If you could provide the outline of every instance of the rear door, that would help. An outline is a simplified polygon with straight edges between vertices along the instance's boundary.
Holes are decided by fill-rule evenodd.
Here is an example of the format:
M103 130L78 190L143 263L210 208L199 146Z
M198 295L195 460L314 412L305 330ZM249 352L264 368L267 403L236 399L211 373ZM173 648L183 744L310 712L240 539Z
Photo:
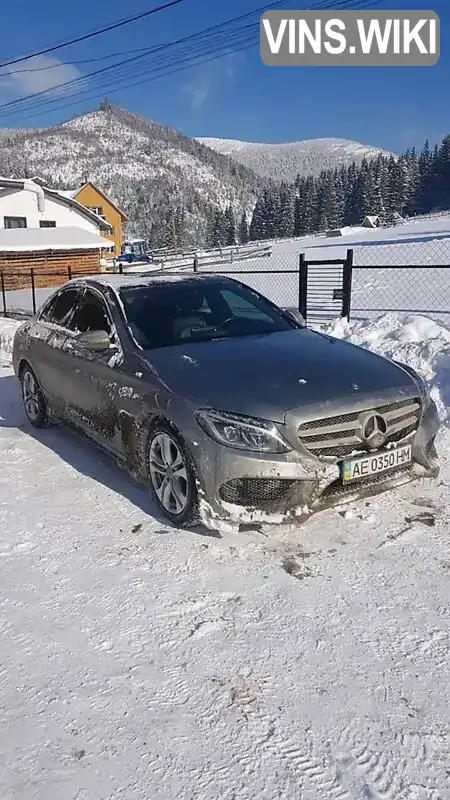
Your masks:
M121 452L121 443L118 434L118 394L122 381L119 367L123 361L123 350L115 329L110 312L101 291L91 287L86 286L70 322L70 333L64 344L65 357L70 363L70 369L65 373L63 390L68 416L73 423L92 438L114 452ZM77 338L78 334L87 332L101 330L107 332L111 339L111 350L100 352L90 350L82 345Z

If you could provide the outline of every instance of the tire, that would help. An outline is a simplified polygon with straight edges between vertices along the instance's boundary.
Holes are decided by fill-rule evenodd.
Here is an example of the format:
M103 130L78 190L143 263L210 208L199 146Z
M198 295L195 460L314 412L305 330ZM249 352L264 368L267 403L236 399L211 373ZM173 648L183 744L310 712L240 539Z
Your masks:
M160 421L151 428L147 442L146 459L150 491L158 506L163 513L175 526L190 525L198 520L198 499L195 469L191 455L182 437L167 423Z
M31 425L36 428L46 428L49 424L49 412L47 404L39 385L38 381L31 367L27 364L22 370L20 376L22 399L26 416Z

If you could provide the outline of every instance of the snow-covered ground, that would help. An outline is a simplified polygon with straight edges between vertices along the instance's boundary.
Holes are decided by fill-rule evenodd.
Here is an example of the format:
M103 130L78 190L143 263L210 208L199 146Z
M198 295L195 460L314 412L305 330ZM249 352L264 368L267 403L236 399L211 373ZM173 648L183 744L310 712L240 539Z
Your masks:
M422 219L387 229L346 228L344 236L336 238L318 236L273 243L272 258L246 262L244 269L238 265L230 268L234 275L269 297L273 301L283 306L296 305L298 301L298 274L299 252L305 253L307 260L344 259L349 248L354 249L354 262L352 300L352 316L359 319L372 319L387 311L411 312L425 314L450 326L450 236L450 215ZM309 292L313 311L328 309L328 316L338 315L342 304L340 300L333 301L333 290L342 287L341 267L319 266L309 268ZM328 299L321 294L318 302L318 288L327 284ZM243 269L261 273L246 275ZM280 274L290 269L292 274Z
M0 370L0 496L1 518L0 557L0 800L295 800L445 800L449 798L450 744L449 734L450 570L450 428L444 426L438 441L443 468L439 480L414 483L382 496L318 514L303 525L256 526L235 533L175 530L157 516L145 492L90 446L60 428L35 432L24 421L15 379L9 367ZM331 331L419 367L437 384L441 406L449 405L450 333L426 319L389 316L376 324L335 322ZM13 324L0 321L3 360L7 358Z
M6 366L10 365L14 334L18 325L16 321L8 318L4 319L0 319L0 367Z

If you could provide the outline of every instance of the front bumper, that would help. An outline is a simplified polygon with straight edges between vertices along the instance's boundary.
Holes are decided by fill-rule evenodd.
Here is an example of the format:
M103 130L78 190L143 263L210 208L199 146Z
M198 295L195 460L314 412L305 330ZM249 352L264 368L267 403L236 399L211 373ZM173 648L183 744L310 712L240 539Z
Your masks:
M403 468L375 476L357 485L343 486L340 477L340 462L327 463L312 455L302 447L281 455L252 454L225 447L217 443L203 432L190 442L201 490L214 512L221 516L228 515L231 506L238 506L250 510L256 509L271 514L294 512L298 514L301 509L311 511L338 502L348 502L365 495L377 493L420 477L436 477L439 471L434 441L440 426L439 416L435 404L431 401L413 438L409 437L406 441L411 441L413 449L413 463Z

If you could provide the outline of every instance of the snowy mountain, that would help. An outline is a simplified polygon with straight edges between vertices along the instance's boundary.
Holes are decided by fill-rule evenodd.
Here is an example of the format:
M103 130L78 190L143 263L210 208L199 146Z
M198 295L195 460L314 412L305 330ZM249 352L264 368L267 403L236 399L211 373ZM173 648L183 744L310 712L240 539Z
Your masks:
M173 130L104 102L100 109L75 118L54 128L10 134L7 130L0 139L0 174L9 177L38 176L47 180L52 187L64 189L73 188L89 179L96 183L122 207L131 220L127 233L151 237L155 245L177 242L178 246L203 243L217 207L223 210L231 203L236 214L251 210L264 182L249 170L204 145Z
M27 132L23 129L16 129L0 128L0 139L7 137L10 138L21 134L25 132Z
M230 139L206 138L198 138L197 141L235 160L263 177L291 182L298 176L319 175L322 170L332 169L343 164L348 165L355 161L358 165L365 158L369 160L376 157L380 152L387 156L392 154L379 148L368 146L349 140L333 138L320 138L282 144L253 143Z

